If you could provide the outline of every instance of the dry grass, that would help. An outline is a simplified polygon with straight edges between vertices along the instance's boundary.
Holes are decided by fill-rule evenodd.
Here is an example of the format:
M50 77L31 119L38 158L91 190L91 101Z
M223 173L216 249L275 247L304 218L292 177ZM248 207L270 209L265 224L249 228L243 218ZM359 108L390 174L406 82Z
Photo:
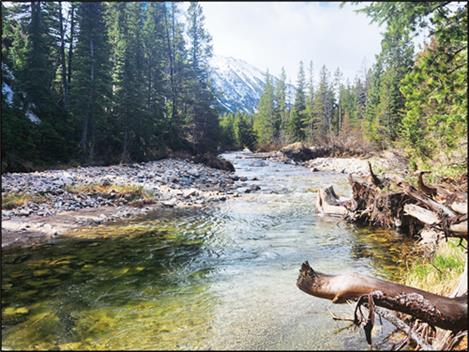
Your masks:
M409 271L405 276L404 284L437 294L448 296L458 285L461 274L463 273L466 256L461 246L458 246L459 240L450 238L448 242L442 242L432 258L422 258L417 260L412 266Z
M281 150L280 149L284 146L288 144L274 143L265 143L263 144L258 144L256 147L256 152L269 152Z
M106 197L124 198L129 201L142 200L148 200L152 198L152 195L148 192L146 192L142 186L134 185L130 184L126 185L112 184L107 184L91 183L89 184L84 184L70 185L66 186L66 191L70 193L81 194L83 193L90 194L100 195Z
M47 197L41 195L33 194L33 195L25 193L17 193L14 192L10 193L2 194L2 209L8 210L16 208L24 205L30 202L35 203L43 203L47 202Z

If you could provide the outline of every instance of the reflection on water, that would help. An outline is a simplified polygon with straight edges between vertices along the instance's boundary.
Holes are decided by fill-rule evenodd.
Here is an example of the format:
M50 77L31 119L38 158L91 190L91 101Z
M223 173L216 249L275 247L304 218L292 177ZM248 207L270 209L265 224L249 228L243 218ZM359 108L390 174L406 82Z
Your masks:
M299 266L306 259L318 270L334 273L354 271L398 280L407 246L404 239L395 233L379 230L357 229L336 219L322 218L314 214L314 194L306 189L334 184L339 193L347 195L346 179L343 174L312 173L301 167L245 158L243 153L232 153L226 156L234 162L239 176L258 177L261 191L255 194L247 194L207 209L186 211L164 210L140 219L116 225L82 229L72 237L34 248L4 250L2 264L2 317L3 347L18 349L320 349L362 349L367 347L363 334L352 330L339 331L345 323L333 321L327 312L327 301L308 296L295 287ZM352 312L346 304L332 307L335 313L344 315Z

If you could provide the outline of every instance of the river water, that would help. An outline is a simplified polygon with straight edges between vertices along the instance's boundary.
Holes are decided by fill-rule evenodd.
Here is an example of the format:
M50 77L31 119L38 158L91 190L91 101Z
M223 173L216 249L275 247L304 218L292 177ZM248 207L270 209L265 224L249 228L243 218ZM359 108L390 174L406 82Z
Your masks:
M10 349L331 349L351 350L368 348L362 329L346 328L350 323L331 319L328 309L337 315L351 317L353 308L348 305L332 305L327 301L307 295L296 287L296 280L301 263L307 259L315 270L331 273L357 272L399 281L411 243L396 233L368 228L356 228L339 220L318 216L314 211L315 189L332 183L338 193L347 196L349 192L345 174L322 172L311 173L307 168L257 158L251 153L235 152L223 155L235 165L237 175L259 179L247 183L259 185L262 189L203 209L193 210L161 210L139 219L112 225L83 229L68 237L31 248L2 250L2 347ZM381 327L378 322L374 330L376 343L391 329L386 324Z

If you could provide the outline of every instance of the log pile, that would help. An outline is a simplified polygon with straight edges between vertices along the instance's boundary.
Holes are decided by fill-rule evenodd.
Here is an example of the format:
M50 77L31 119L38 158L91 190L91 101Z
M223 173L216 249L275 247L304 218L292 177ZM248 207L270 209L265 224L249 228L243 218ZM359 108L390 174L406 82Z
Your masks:
M429 229L443 233L447 237L467 237L467 194L462 183L460 190L451 192L442 187L430 187L423 182L422 175L427 172L418 172L418 189L403 180L393 180L386 178L381 179L374 174L370 163L369 167L370 173L367 181L361 182L348 175L353 194L351 199L346 200L337 196L332 186L319 190L317 197L317 208L320 213L330 215L343 216L348 221L363 225L369 225L396 229L411 236L416 235L424 228Z
M357 274L329 275L316 272L309 266L308 262L303 263L297 282L298 288L311 295L330 300L334 303L343 303L350 300L357 301L353 322L357 325L363 324L367 341L371 345L371 331L373 327L375 313L385 318L401 330L406 332L406 337L396 348L404 348L411 340L419 349L452 349L467 333L467 259L465 269L458 286L449 298L399 284ZM436 239L440 238L455 237L467 240L467 174L456 182L447 180L444 185L436 186L427 185L423 178L427 171L418 171L413 175L418 177L415 187L401 179L395 180L375 175L369 163L369 177L364 181L358 181L349 174L349 182L352 188L352 196L349 200L338 197L331 185L318 191L316 206L319 213L340 216L353 223L391 228L412 236L427 232L437 233ZM392 310L414 318L412 322L413 326L409 326L386 309ZM368 317L361 313L361 306L368 308Z
M371 333L374 323L375 306L381 307L410 315L434 327L438 327L451 332L453 338L463 331L467 331L468 326L467 307L467 280L463 294L452 297L445 297L415 288L354 273L337 275L331 275L320 273L312 269L307 261L302 264L297 281L297 287L304 292L313 296L330 300L334 303L344 303L350 300L358 301L355 310L354 322L357 326L364 322L364 328L367 341L371 344ZM369 314L366 319L360 309L363 304L369 309ZM414 334L414 341L422 345L421 340L418 334ZM394 320L405 326L407 325L393 316Z

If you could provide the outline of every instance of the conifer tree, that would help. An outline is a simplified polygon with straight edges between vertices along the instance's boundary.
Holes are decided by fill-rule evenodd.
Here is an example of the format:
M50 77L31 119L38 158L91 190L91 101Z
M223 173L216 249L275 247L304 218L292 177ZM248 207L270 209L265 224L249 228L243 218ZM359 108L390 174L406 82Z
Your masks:
M71 100L73 116L77 122L80 133L79 148L82 157L92 161L95 155L96 137L97 132L105 132L103 124L106 109L109 105L110 86L109 65L109 53L104 16L103 3L83 3L79 4L76 15L79 29L75 54L75 61L71 95Z
M260 99L254 121L254 130L257 136L257 139L260 144L266 144L271 142L274 131L273 123L274 101L274 96L272 78L267 70L266 75L264 89Z
M290 138L294 141L299 141L304 140L305 136L304 130L305 118L306 101L305 86L305 74L302 60L300 61L294 102L293 107L290 112L290 116L289 125L288 129Z
M215 149L218 142L217 136L219 127L217 114L214 109L215 105L215 100L209 80L209 69L208 62L212 54L211 37L205 29L204 20L205 20L202 7L198 2L192 2L189 6L187 16L188 28L187 33L189 40L189 63L191 67L189 85L189 94L190 104L187 114L190 120L193 141L196 147L200 150L206 150Z
M286 75L285 70L282 66L280 77L275 86L274 99L274 110L272 119L273 137L272 135L273 140L278 142L281 139L282 131L283 128L284 130L287 119L286 112L287 108L286 101Z

